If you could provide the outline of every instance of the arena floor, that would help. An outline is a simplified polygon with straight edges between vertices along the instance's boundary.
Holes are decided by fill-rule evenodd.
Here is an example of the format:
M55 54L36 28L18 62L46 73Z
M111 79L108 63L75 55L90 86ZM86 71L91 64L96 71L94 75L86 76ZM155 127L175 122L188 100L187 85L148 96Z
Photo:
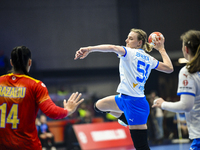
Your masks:
M153 150L189 150L191 143L182 143L184 144L180 143L182 144L171 144L165 145L151 146L150 149ZM105 149L100 149L103 150L134 150L136 149L132 146L128 146L124 147L116 147ZM56 150L68 150L64 148L63 148L59 148ZM99 148L98 150L100 150Z
M152 150L189 150L191 143L186 143L188 144L174 144L166 145L152 146L149 148ZM128 146L130 147L120 147L116 148L102 149L103 150L135 150L135 148L133 147Z

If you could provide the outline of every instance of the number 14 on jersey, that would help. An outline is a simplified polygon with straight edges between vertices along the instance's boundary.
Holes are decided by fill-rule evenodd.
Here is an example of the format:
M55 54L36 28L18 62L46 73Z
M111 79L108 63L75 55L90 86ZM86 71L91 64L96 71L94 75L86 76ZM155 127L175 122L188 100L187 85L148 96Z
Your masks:
M17 129L17 124L19 124L18 113L18 104L13 104L9 112L7 117L6 118L7 110L7 103L2 103L4 104L0 105L0 120L1 118L0 122L1 120L0 124L0 128L5 128L6 123L8 123L12 124L12 129Z

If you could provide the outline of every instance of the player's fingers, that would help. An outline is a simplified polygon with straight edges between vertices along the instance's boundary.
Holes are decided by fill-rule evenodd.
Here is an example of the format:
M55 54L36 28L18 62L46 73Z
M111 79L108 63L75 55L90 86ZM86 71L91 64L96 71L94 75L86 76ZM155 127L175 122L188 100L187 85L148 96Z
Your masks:
M163 36L164 35L160 36L161 40L164 40L166 38Z
M82 93L80 93L77 95L76 96L75 102L79 101L79 100L82 95Z
M155 99L153 103L155 105L156 104L158 99Z
M87 56L81 56L80 59L83 59Z
M75 93L72 93L69 99L67 100L69 101L74 98Z
M159 37L156 35L155 37L157 42L159 39Z
M77 106L84 101L83 97L81 100L76 103L77 105Z
M84 59L88 54L89 53L84 53L80 58L80 59Z
M77 99L80 99L80 97L82 94L77 92L75 93L73 93L70 98L70 100L75 101L75 102L79 100Z
M84 50L81 50L77 51L76 55L76 59L81 58L79 59L84 59L87 55L87 54Z
M81 55L76 54L74 60L75 60L81 57Z
M152 108L156 107L158 104L157 103L158 99L155 99L153 102Z
M76 55L75 53L76 56L82 55L81 51L80 50L76 51Z
M78 51L76 51L75 55L75 59L77 59L79 56Z
M78 59L78 57L79 56L75 55L74 60Z
M83 55L84 51L83 49L80 49L78 52L79 55Z

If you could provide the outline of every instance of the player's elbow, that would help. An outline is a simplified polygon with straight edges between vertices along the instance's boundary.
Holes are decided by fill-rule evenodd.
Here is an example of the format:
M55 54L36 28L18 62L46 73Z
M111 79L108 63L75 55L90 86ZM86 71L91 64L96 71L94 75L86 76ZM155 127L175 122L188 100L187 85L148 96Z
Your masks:
M116 45L110 45L110 49L113 50L111 51L117 54L122 56L125 55L126 52L125 51L123 47Z
M168 74L172 73L174 70L173 68L165 68L167 69L161 70L161 71Z
M174 70L173 65L165 63L160 62L158 68L157 66L157 70L162 71L160 72L168 73L168 74L173 72Z
M186 109L185 107L185 112L190 112L192 109L192 107L187 107Z
M172 73L174 70L174 68L172 67L170 67L167 72L168 73Z
M165 73L168 73L169 74L173 72L174 70L173 66L165 66Z
M184 108L184 112L190 112L192 110L193 106L191 105L192 106L188 105L185 105Z

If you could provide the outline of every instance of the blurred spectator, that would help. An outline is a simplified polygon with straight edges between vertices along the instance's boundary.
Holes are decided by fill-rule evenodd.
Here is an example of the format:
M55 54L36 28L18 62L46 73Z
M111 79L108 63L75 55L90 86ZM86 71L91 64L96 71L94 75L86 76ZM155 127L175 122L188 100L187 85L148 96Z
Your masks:
M147 123L148 128L148 132L149 142L152 142L150 143L155 144L155 136L158 126L157 128L158 124L157 125L155 117L154 113L154 109L151 108L153 107L150 107L150 112ZM150 94L148 94L147 97L147 99L149 103L149 105L152 106L153 102L153 101Z
M65 96L69 94L69 91L64 88L66 87L62 86L58 89L57 94L59 96Z
M117 118L112 115L108 113L106 113L106 120L109 121L117 121L118 118Z
M164 137L163 122L163 116L164 116L163 112L160 108L156 108L156 112L155 110L156 114L155 114L158 126L158 132L156 136L156 140L161 142L162 141Z
M54 137L52 133L50 132L47 124L47 120L46 116L42 114L40 117L41 126L40 124L38 135L41 141L41 142L43 149L44 150L48 148L51 148L51 150L56 150L55 146Z
M81 104L80 105L78 109L79 118L80 117L84 117L86 113L87 107L86 108L86 103L84 102Z
M174 138L175 136L176 134L177 136L177 127L175 123L174 125L174 115L175 117L176 113L170 111L166 111L165 109L164 114L165 125L164 123L165 127L164 125L165 133L165 137L166 135L167 139L171 139L170 140ZM168 97L167 96L166 101L172 101L170 97Z
M78 124L87 123L92 123L92 119L91 112L89 110L85 110L85 115L81 117L79 122L77 122Z
M188 136L188 130L186 122L185 113L177 113L174 117L174 123L177 124L177 128L178 127L178 123L179 123L181 132L182 136L181 134L182 137L180 138L188 138L189 134Z
M150 114L151 115L149 115L151 120L149 120L152 127L151 128L153 129L150 134L150 135L154 137L153 140L154 138L153 142L155 142L157 144L161 144L164 138L163 121L163 115L164 117L163 111L159 108L153 108L152 110L151 108ZM149 96L148 98L149 100L150 106L152 106L154 100L158 98L156 91L152 91Z
M36 118L35 123L38 133L39 132L41 124L41 123L39 119L40 118Z
M0 75L3 75L7 73L10 68L10 65L8 57L5 55L3 50L0 50Z
M86 123L91 123L92 121L92 115L90 111L91 110L88 110L86 102L82 102L84 103L81 103L78 109L78 113L80 121L76 123L79 123L77 124Z

